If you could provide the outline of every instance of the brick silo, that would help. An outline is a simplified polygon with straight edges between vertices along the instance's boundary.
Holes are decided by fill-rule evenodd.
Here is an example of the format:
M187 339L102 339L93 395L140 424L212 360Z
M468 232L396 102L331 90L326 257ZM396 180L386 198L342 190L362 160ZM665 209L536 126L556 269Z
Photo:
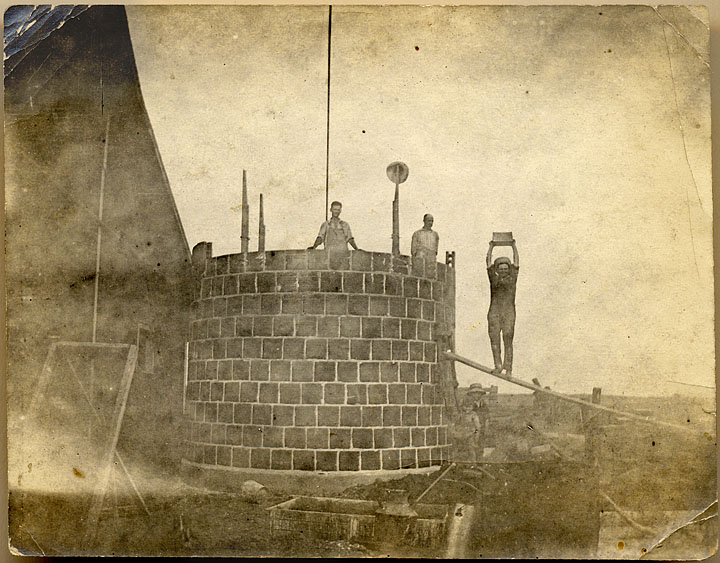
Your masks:
M360 251L340 252L292 250L210 257L210 244L196 249L199 286L189 352L186 410L190 419L185 462L208 469L239 468L321 471L393 470L437 465L447 458L447 430L435 334L441 326L454 326L454 271L452 265L412 263L410 257Z

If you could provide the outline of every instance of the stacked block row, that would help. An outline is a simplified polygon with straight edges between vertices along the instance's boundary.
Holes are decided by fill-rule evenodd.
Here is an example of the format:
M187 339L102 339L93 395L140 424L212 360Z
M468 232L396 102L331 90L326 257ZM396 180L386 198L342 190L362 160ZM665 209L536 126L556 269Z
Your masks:
M420 467L439 463L447 457L447 436L435 333L454 322L454 310L446 304L454 289L454 270L444 264L413 263L409 258L359 251L333 254L322 251L279 251L247 256L233 255L207 259L199 284L195 318L191 328L190 356L186 400L191 423L187 454L189 461L214 466L333 471Z

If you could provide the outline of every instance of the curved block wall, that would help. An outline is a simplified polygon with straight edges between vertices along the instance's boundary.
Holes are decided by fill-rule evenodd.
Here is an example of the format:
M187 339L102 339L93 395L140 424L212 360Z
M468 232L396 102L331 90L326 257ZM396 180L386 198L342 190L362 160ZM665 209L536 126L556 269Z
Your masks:
M205 260L192 330L186 404L191 420L186 460L205 466L291 470L347 471L410 468L434 465L447 458L447 431L434 336L441 323L454 325L454 306L447 296L454 295L454 270L444 264L411 263L410 258L358 251L335 253L301 250L258 253L228 255Z

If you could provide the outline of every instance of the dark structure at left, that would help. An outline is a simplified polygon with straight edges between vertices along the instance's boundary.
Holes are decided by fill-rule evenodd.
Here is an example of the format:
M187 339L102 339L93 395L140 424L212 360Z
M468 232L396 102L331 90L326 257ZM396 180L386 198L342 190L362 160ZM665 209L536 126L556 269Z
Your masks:
M8 342L8 398L10 428L26 413L51 343L61 341L138 344L139 354L118 446L132 459L172 463L180 460L176 446L182 422L183 361L194 283L189 250L142 97L124 8L120 6L15 6L5 13L6 249Z

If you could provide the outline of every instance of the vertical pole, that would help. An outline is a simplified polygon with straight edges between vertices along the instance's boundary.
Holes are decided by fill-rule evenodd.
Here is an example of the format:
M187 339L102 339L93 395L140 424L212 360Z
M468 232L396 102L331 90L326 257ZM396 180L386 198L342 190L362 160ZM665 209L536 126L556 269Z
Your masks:
M396 256L400 254L399 235L399 184L395 183L395 197L393 203L393 216L392 218L393 222L392 245L392 254Z
M184 377L183 394L182 409L182 413L185 414L186 410L186 397L188 382L189 360L189 342L185 342L184 353Z
M329 199L329 149L330 127L330 97L331 75L331 38L332 16L332 5L329 6L328 21L328 48L327 71L327 106L326 129L326 171L325 194L325 220L328 221Z
M260 194L259 201L259 222L258 245L258 252L265 252L265 234L264 213L263 198L263 194Z
M97 315L99 288L100 262L101 255L102 233L102 227L104 200L109 139L110 116L108 113L106 124L100 185L99 203L97 233L96 258L95 268L94 291L92 329L92 342L96 343L97 327Z
M247 256L249 243L249 211L247 191L247 184L246 171L243 170L242 201L241 235L241 251L244 257Z

